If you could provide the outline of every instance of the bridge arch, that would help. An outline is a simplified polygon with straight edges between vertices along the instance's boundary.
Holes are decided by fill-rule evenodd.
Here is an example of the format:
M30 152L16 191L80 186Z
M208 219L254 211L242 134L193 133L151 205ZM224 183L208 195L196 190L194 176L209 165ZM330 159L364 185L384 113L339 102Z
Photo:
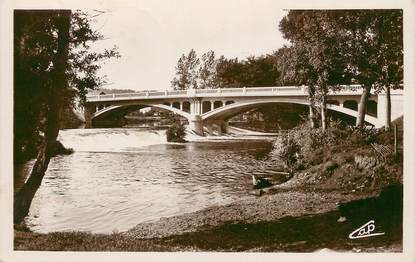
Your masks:
M152 107L161 109L174 113L183 117L187 120L189 121L190 117L190 113L188 113L172 106L173 105L159 104L142 103L138 103L136 104L124 104L112 105L108 107L102 108L101 110L97 111L91 115L91 123L94 123L94 120L101 119L99 118L104 119L109 115L116 112L117 111L122 112L119 114L125 114L134 110L136 110L148 107Z
M226 120L235 115L244 111L252 108L258 105L268 104L273 103L287 103L304 105L309 106L308 100L299 98L300 99L284 98L277 97L273 98L255 99L247 101L235 101L235 103L229 104L219 108L210 111L201 115L202 121L222 120ZM337 105L333 103L334 104L327 104L327 109L331 110L345 114L354 117L358 118L358 111L357 111ZM381 125L376 117L365 115L365 121L377 127Z

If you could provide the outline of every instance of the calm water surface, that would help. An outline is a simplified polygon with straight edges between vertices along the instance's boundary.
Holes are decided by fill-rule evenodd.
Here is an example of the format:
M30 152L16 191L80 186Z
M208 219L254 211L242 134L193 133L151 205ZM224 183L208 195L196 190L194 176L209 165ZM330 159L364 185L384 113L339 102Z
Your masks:
M142 222L149 222L165 217L191 212L215 205L223 205L248 196L247 192L251 189L251 174L262 175L270 175L281 169L276 161L268 160L272 142L264 140L243 140L194 142L182 144L171 144L166 142L164 131L130 129L77 129L60 131L60 139L64 145L75 150L72 155L59 156L52 159L42 184L34 199L26 222L31 229L38 232L65 231L77 230L98 233L106 233L116 231L124 231ZM20 187L33 161L23 166L16 167L15 191Z

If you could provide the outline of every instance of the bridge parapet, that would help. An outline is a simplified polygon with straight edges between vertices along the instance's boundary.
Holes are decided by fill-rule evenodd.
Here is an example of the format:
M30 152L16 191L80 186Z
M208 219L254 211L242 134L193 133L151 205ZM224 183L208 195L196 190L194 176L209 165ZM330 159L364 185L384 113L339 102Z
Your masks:
M181 98L204 97L213 97L222 96L220 97L236 96L234 95L240 96L248 94L253 95L277 95L274 93L278 90L273 87L264 87L262 88L242 88L210 89L197 89L165 91L149 91L143 92L125 93L115 94L97 95L93 95L87 96L87 102L112 101L122 100L139 99L152 99ZM297 91L302 90L299 88L294 89Z
M87 96L87 102L112 101L138 99L156 99L179 98L191 98L196 97L200 98L211 97L242 97L246 96L250 97L261 96L307 96L307 89L303 86L276 86L274 87L258 87L228 88L206 89L195 89L181 90L149 91L129 93L110 94L102 95L93 95ZM333 92L329 92L329 95L356 95L361 94L361 85L350 85L348 86L339 86L340 91Z

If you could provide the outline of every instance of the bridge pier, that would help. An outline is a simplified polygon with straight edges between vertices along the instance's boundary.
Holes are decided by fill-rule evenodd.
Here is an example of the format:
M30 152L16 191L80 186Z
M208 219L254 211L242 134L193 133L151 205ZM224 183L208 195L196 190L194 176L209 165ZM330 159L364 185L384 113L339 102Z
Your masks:
M220 124L218 125L217 126L217 132L218 136L222 136L222 129Z
M188 119L189 124L189 128L197 134L197 135L204 136L203 127L203 123L202 119L200 115L192 115L190 119Z
M212 136L213 134L213 127L212 123L209 122L205 124L206 127L208 131L208 134Z
M222 130L225 134L228 133L228 128L229 124L228 121L223 121L222 126Z
M203 125L206 128L209 135L214 135L214 132L216 132L219 136L225 133L227 133L228 123L227 121L221 120L209 120L211 121L204 122Z
M211 123L214 125L218 135L219 136L223 135L221 134L226 134L227 132L228 123L226 121L222 120L216 120Z

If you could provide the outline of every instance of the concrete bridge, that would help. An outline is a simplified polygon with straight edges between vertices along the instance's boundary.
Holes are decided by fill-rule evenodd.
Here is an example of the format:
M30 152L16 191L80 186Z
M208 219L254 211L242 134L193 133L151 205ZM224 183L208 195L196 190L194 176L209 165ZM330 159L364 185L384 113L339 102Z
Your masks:
M290 86L277 87L230 88L222 89L197 89L166 91L159 91L95 95L87 96L86 104L83 111L87 127L92 127L98 122L110 117L121 117L131 111L146 107L154 107L170 111L187 119L190 129L199 135L204 135L205 130L212 134L214 130L219 134L226 132L228 120L234 116L264 104L277 103L285 103L309 105L306 87ZM342 86L340 91L328 95L328 109L336 111L356 118L358 114L358 102L363 89L358 85ZM368 111L365 120L376 127L382 127L386 121L386 97L384 93L379 94L371 94L368 104ZM391 114L393 119L403 114L403 90L391 90L392 107Z

